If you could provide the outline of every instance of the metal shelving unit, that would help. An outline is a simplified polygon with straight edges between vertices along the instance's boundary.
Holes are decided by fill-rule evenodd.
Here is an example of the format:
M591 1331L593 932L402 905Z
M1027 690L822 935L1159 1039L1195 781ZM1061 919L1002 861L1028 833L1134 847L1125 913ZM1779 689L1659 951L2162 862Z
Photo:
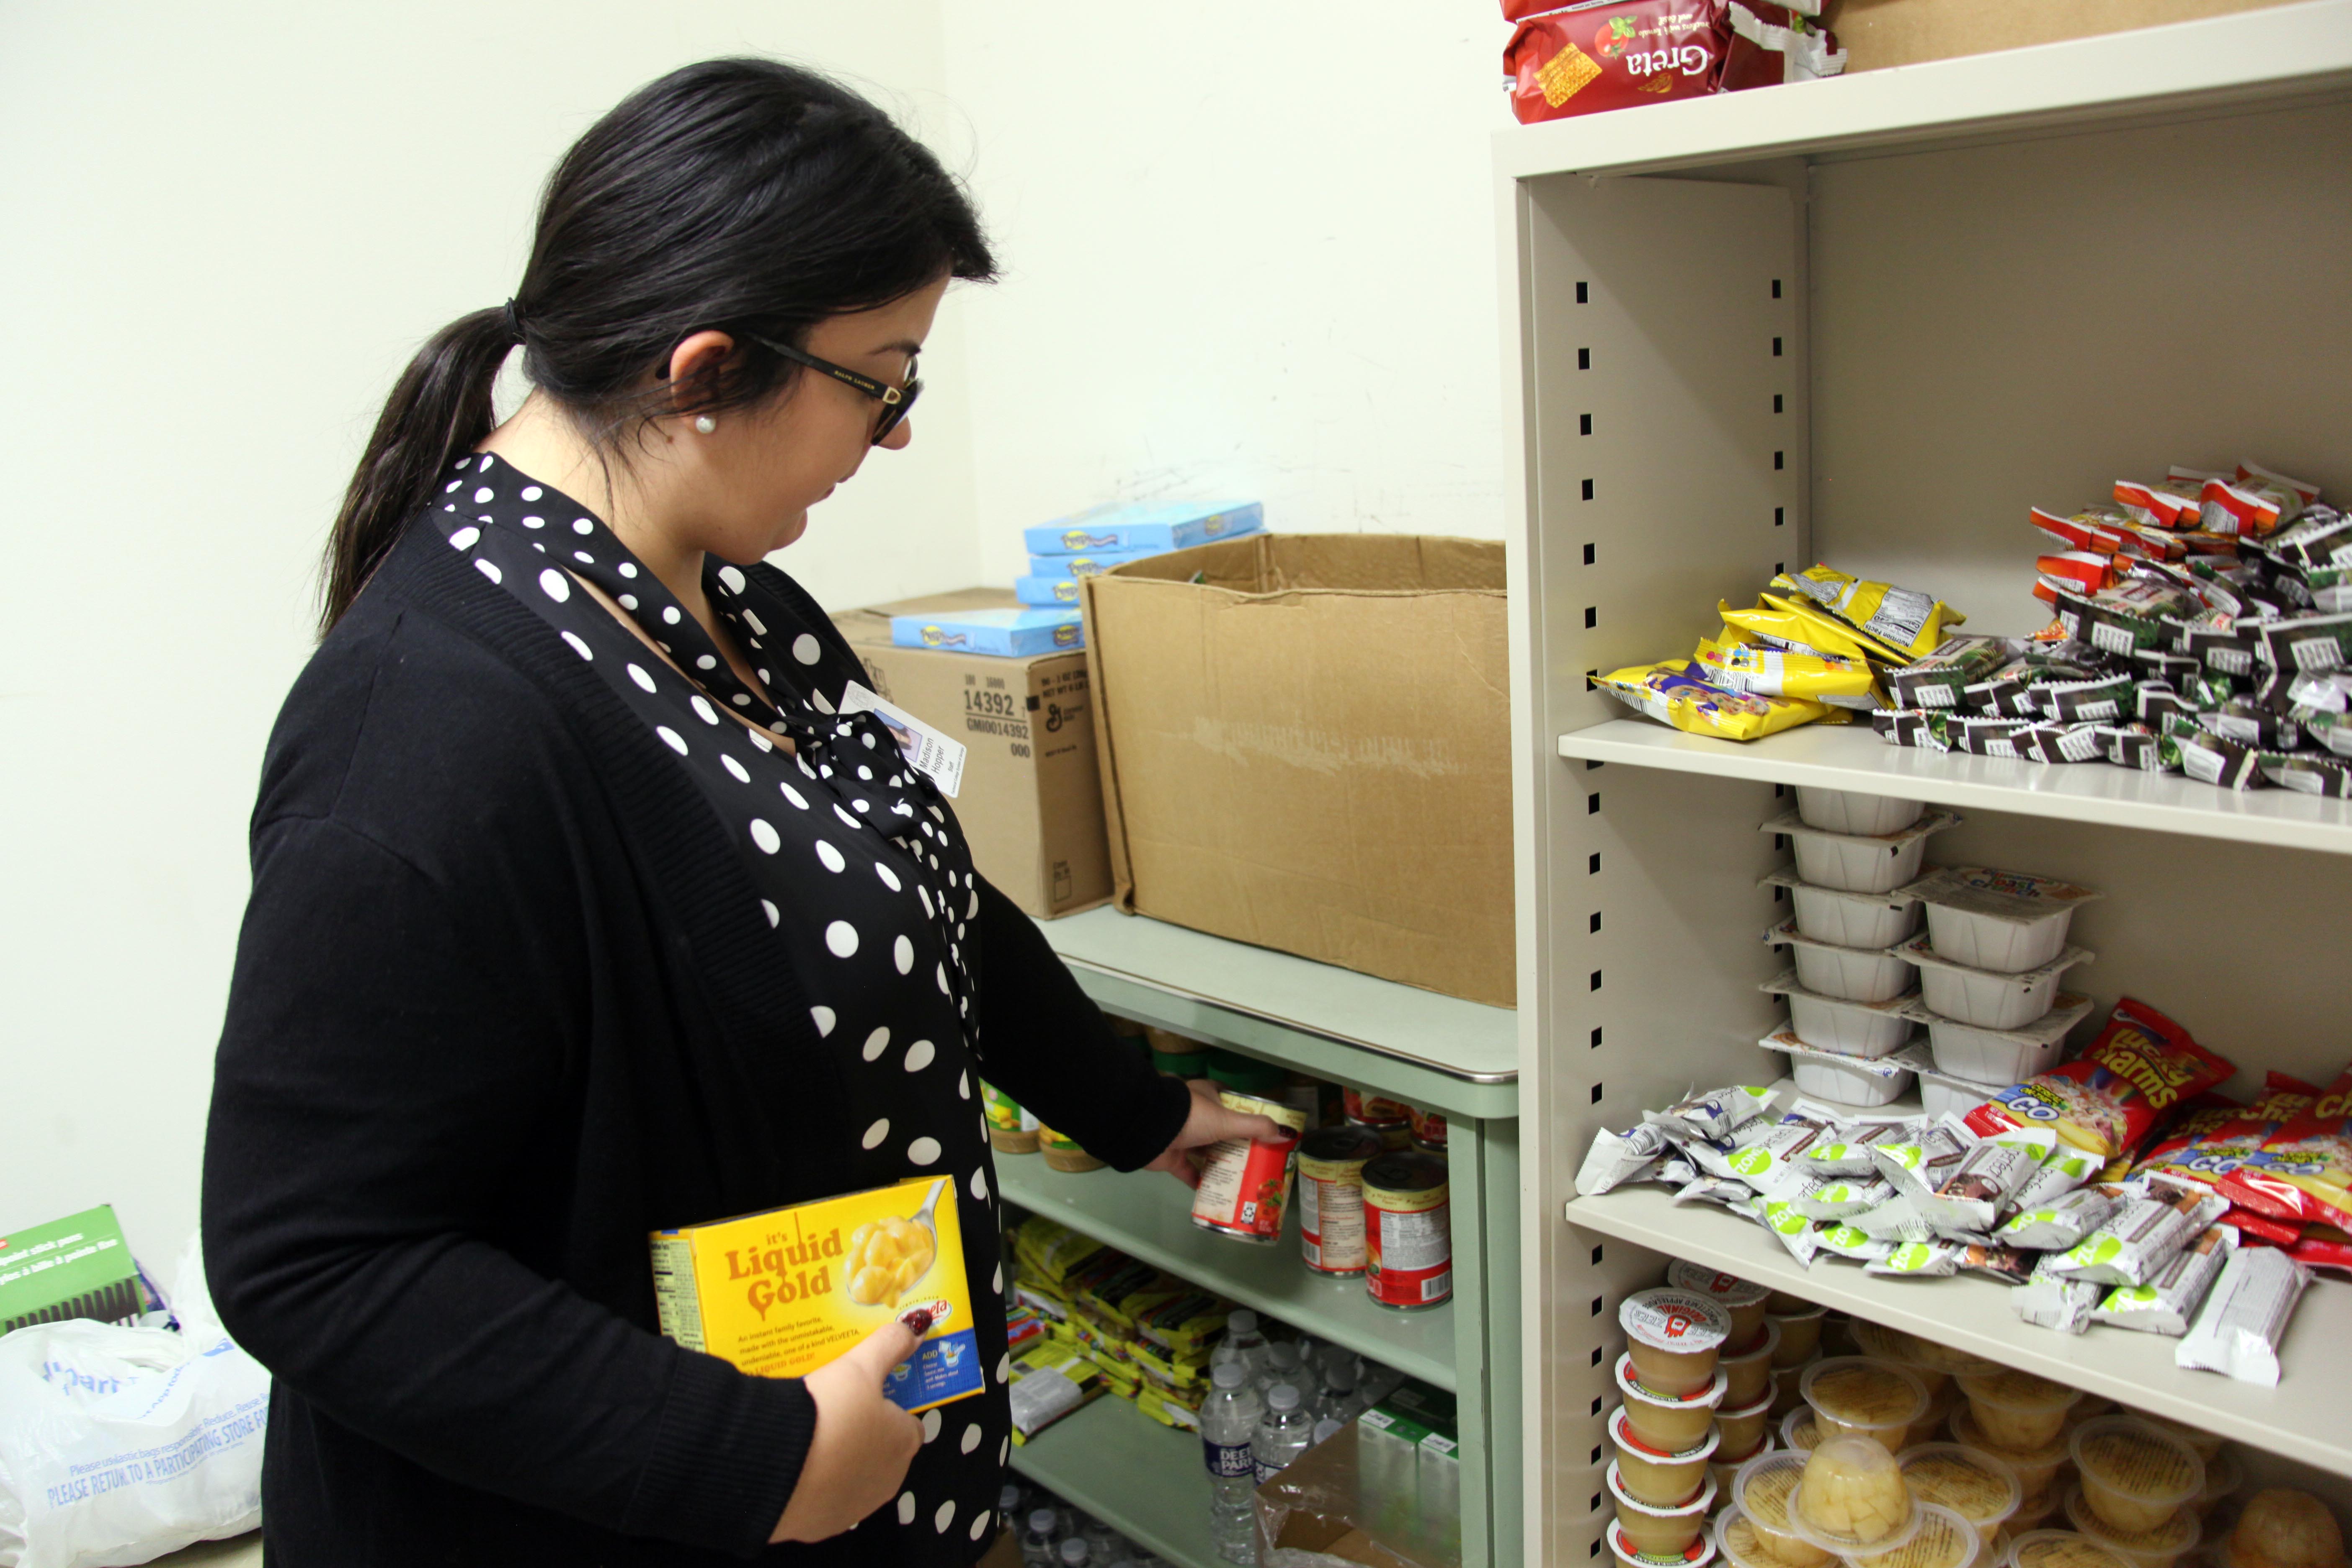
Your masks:
M1759 828L1801 784L1929 800L1968 819L1931 843L1930 859L2041 870L2105 890L2073 934L2099 956L2073 984L2102 1003L2141 995L2240 1066L2239 1093L2273 1068L2326 1080L2342 1068L2340 933L2352 919L2352 811L2282 792L2233 795L2186 780L1899 751L1857 730L1810 727L1743 746L1673 733L1591 691L1589 674L1690 653L1719 599L1746 604L1773 572L1814 562L1929 591L1972 614L1967 629L2022 636L2049 618L2028 595L2037 547L2027 508L2097 500L2116 478L2251 458L2352 494L2339 367L2352 359L2352 0L2316 0L2168 27L1555 122L1496 139L1510 494L1522 1104L1532 1150L1523 1224L1528 1560L1603 1559L1599 1477L1617 1302L1683 1256L2203 1426L2249 1445L2249 1471L2352 1500L2352 1429L2338 1408L2352 1366L2352 1287L2323 1281L2304 1299L2275 1391L2173 1369L2169 1342L2105 1329L2066 1339L2017 1324L1997 1286L1971 1279L1889 1282L1830 1261L1801 1269L1760 1229L1642 1188L1580 1198L1572 1176L1591 1137L1697 1085L1771 1081L1784 1064L1754 1045L1780 1012L1755 985L1779 967L1758 936L1785 908L1757 879L1786 858ZM2266 244L2170 222L2147 244L2149 219L2233 201L2294 217ZM2232 343L2283 345L2241 374Z
M1191 1226L1182 1191L1162 1175L1054 1173L1035 1158L999 1156L1000 1182L1008 1203L1048 1216L1299 1327L1454 1392L1463 1426L1464 1568L1507 1568L1522 1561L1518 1108L1518 1028L1512 1011L1473 1004L1108 909L1041 923L1041 931L1105 1010L1341 1083L1441 1110L1447 1116L1455 1295L1444 1306L1406 1314L1373 1305L1359 1281L1318 1279L1302 1267L1293 1235L1271 1248L1228 1241ZM1015 1467L1176 1561L1206 1563L1206 1489L1195 1438L1170 1433L1118 1400L1104 1400L1014 1452Z

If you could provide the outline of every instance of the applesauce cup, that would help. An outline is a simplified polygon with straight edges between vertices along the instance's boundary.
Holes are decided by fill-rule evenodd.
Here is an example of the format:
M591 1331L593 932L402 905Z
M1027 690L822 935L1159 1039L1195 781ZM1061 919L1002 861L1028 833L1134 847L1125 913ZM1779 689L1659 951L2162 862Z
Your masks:
M2063 1505L2065 1515L2078 1532L2117 1553L2137 1568L2169 1568L2201 1544L2204 1522L2191 1505L2183 1504L2150 1531L2129 1533L2114 1531L2089 1507L2084 1489L2079 1484L2068 1489Z
M2205 1481L2203 1462L2187 1441L2133 1415L2098 1417L2074 1429L2069 1447L2089 1510L2111 1530L2128 1537L2157 1531L2169 1516L2201 1492Z
M1647 1447L1663 1453L1679 1453L1699 1445L1712 1426L1727 1381L1719 1369L1706 1390L1675 1398L1647 1388L1635 1380L1631 1354L1620 1355L1614 1370L1631 1430Z
M1806 1369L1801 1386L1804 1401L1812 1408L1823 1442L1841 1436L1868 1437L1890 1450L1902 1446L1913 1423L1926 1413L1928 1399L1917 1378L1903 1366L1865 1357L1823 1359Z
M1711 1428L1698 1445L1680 1453L1665 1454L1643 1442L1630 1428L1625 1407L1622 1405L1609 1416L1608 1430L1616 1449L1615 1471L1622 1479L1623 1490L1635 1501L1652 1507L1679 1507L1704 1489L1711 1457L1719 1449L1719 1429Z
M1731 1335L1730 1314L1709 1295L1664 1286L1634 1292L1622 1302L1618 1320L1627 1337L1627 1350L1642 1384L1654 1392L1677 1396L1704 1390L1716 1375L1721 1353Z
M1806 1458L1799 1485L1787 1500L1790 1529L1815 1546L1849 1559L1860 1553L1884 1554L1907 1544L1920 1526L1921 1513L1892 1454L1876 1439L1864 1436L1826 1436Z
M1802 1376L1813 1363L1809 1362L1790 1367L1774 1369L1772 1374L1774 1391L1770 1415L1776 1420L1795 1409L1805 1408L1801 1391Z
M1713 1508L1717 1491L1712 1477L1705 1478L1696 1495L1673 1506L1654 1506L1637 1501L1625 1490L1620 1468L1612 1461L1607 1473L1607 1484L1616 1510L1616 1532L1622 1535L1638 1559L1654 1562L1680 1562L1705 1533L1707 1512Z
M1705 1568L1715 1560L1716 1549L1711 1539L1704 1533L1679 1556L1669 1559L1640 1555L1621 1525L1612 1522L1604 1533L1613 1556L1627 1568Z
M2205 1460L2206 1478L2204 1487L2190 1504L2202 1518L2210 1516L2217 1507L2243 1486L2244 1471L2235 1454L2224 1448Z
M1773 1366L1779 1370L1799 1365L1811 1359L1818 1351L1827 1308L1809 1304L1802 1310L1794 1312L1768 1311L1768 1320L1780 1330L1780 1346L1774 1356Z
M2006 1368L1990 1374L1964 1374L1957 1380L1971 1408L1979 1430L2000 1450L2025 1451L2042 1447L2057 1440L2065 1427L2067 1412L2083 1397L2080 1390L2018 1369Z
M1739 1409L1719 1408L1716 1413L1716 1426L1721 1440L1717 1451L1718 1461L1743 1461L1759 1452L1769 1437L1770 1395L1767 1395Z
M1733 1486L1732 1502L1746 1518L1762 1549L1780 1568L1825 1568L1836 1559L1834 1553L1814 1545L1794 1531L1789 1518L1788 1503L1801 1478L1808 1456L1776 1450L1749 1460L1740 1468Z
M1726 1405L1741 1407L1771 1397L1772 1356L1778 1352L1781 1332L1779 1323L1759 1318L1760 1329L1747 1348L1736 1352L1727 1349L1718 1363L1729 1378Z

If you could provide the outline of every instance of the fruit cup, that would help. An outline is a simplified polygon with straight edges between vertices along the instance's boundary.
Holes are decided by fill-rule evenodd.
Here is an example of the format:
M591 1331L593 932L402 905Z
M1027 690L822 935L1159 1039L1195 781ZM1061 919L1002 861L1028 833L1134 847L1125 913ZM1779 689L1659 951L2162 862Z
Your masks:
M1926 1413L1928 1399L1917 1378L1904 1366L1864 1357L1826 1358L1807 1368L1801 1384L1802 1397L1812 1409L1824 1443L1843 1436L1867 1437L1890 1449L1901 1445L1912 1424Z
M1893 1455L1876 1439L1861 1436L1826 1436L1806 1458L1799 1485L1787 1500L1790 1528L1813 1546L1849 1559L1860 1553L1883 1554L1905 1546L1918 1530L1922 1518Z
M1731 1334L1729 1312L1708 1295L1668 1286L1634 1292L1621 1304L1619 1317L1639 1382L1654 1393L1680 1397L1706 1388L1716 1375L1721 1353Z
M1829 1568L1836 1554L1815 1545L1795 1531L1789 1516L1789 1500L1801 1479L1808 1456L1776 1450L1743 1464L1734 1482L1733 1502L1742 1513L1764 1552L1779 1568Z
M1719 1430L1710 1429L1697 1445L1681 1453L1666 1454L1644 1443L1632 1432L1622 1405L1609 1417L1608 1429L1617 1455L1614 1468L1625 1493L1636 1502L1652 1507L1677 1508L1704 1489L1710 1458L1719 1449Z
M2084 1499L2092 1513L2113 1531L2129 1537L2156 1531L2176 1511L2203 1490L2204 1464L2188 1442L2134 1416L2114 1415L2082 1424L2074 1433L2068 1449L2080 1475Z
M1659 1507L1637 1501L1626 1492L1619 1467L1612 1461L1607 1473L1607 1484L1615 1506L1617 1528L1636 1557L1646 1561L1679 1561L1705 1533L1706 1515L1715 1501L1716 1487L1711 1478L1705 1479L1696 1495L1678 1504Z
M1670 1454L1683 1452L1701 1443L1713 1426L1716 1410L1720 1406L1727 1380L1719 1370L1706 1390L1677 1397L1656 1393L1635 1381L1630 1354L1621 1355L1614 1369L1631 1432L1645 1445L1655 1451Z
M2005 1368L1992 1373L1963 1375L1957 1381L1969 1403L1979 1429L1997 1448L2016 1451L2037 1449L2057 1440L2064 1426L2067 1412L2083 1395L2078 1389L2016 1369Z

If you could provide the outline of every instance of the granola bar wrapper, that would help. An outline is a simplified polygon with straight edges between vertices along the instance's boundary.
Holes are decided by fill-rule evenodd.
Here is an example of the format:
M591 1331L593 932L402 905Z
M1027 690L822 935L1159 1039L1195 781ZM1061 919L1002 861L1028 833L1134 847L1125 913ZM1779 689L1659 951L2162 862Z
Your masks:
M2127 1192L2097 1229L2065 1252L2051 1266L2053 1273L2107 1285L2143 1285L2158 1276L2177 1253L2220 1218L2229 1206L2227 1200L2192 1184L2147 1179L2139 1193Z
M2218 1372L2234 1379L2275 1387L2280 1378L2278 1350L2294 1310L2311 1278L2308 1268L2279 1248L2242 1247L2231 1254L2187 1335L2176 1348L2175 1362L2180 1368Z
M2070 1278L2052 1271L2059 1253L2045 1253L2039 1258L2026 1282L2013 1286L2008 1298L2011 1310L2022 1322L2064 1333L2079 1334L2088 1327L2091 1312L2105 1294L2105 1288L2095 1282Z
M1511 105L1519 122L1529 123L1704 95L1717 91L1731 42L1727 0L1588 0L1520 20L1503 55Z
M2194 1098L2231 1077L2233 1064L2195 1043L2186 1029L2148 1005L2128 997L2118 1003L2098 1037L2078 1059L2010 1087L1967 1114L1964 1125L1979 1138L2013 1127L2047 1126L2064 1142L2110 1159L2138 1150L2163 1121Z
M2288 1121L2263 1147L2220 1179L2216 1190L2235 1204L2281 1220L2352 1228L2352 1067L2348 1067L2310 1104Z
M2238 1244L2237 1233L2225 1224L2209 1226L2145 1284L2118 1286L2110 1290L2092 1311L2091 1321L2175 1338L2185 1335L2195 1314Z

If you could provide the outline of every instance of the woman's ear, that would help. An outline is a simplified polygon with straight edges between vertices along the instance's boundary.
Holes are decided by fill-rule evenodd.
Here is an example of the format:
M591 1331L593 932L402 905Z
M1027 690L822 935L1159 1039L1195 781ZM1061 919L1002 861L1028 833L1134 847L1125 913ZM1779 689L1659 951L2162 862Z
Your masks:
M730 356L736 351L735 340L726 332L707 329L687 336L675 346L667 362L657 372L657 376L672 384L674 403L683 411L696 399L696 393L719 385Z

